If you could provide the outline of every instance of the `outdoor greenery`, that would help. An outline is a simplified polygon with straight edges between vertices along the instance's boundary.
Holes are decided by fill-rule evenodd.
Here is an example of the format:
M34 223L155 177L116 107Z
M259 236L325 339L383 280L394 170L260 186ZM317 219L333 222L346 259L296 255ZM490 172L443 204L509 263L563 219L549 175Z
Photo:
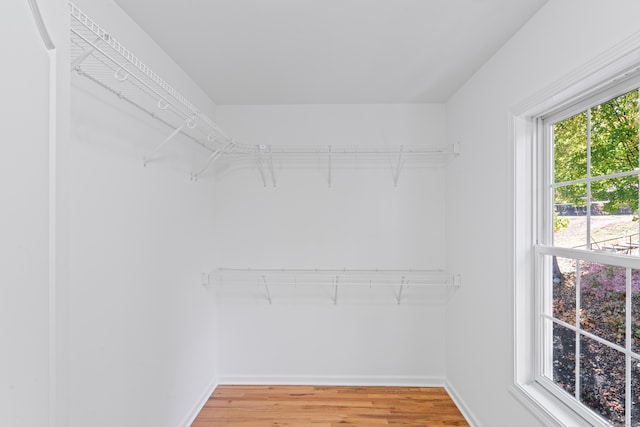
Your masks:
M640 359L632 358L629 366L624 352L591 338L589 334L623 348L627 347L637 354L640 352L640 269L630 270L617 266L586 262L568 264L566 259L562 264L553 256L553 314L556 319L579 328L585 334L578 334L559 323L553 324L553 379L555 383L616 426L625 426L625 415L630 415L634 427L640 426ZM585 214L588 200L593 204L588 207L593 214L638 213L638 199L639 178L637 173L611 178L601 178L608 175L637 171L639 167L639 90L634 90L553 124L554 183L574 183L555 187L555 205L566 204ZM554 235L570 227L570 220L558 212L553 215ZM627 254L638 253L638 237L618 235L612 235L612 239L625 238ZM626 407L627 380L631 388L631 407ZM586 239L593 240L593 230L588 229ZM574 182L592 177L590 182ZM579 383L575 378L579 371ZM612 234L618 229L611 227ZM627 298L628 289L632 295Z
M587 178L587 140L590 135L591 176L596 177L637 169L639 164L638 105L638 90L634 90L555 124L553 128L554 136L554 144L555 182L565 182ZM631 209L636 213L638 208L638 176L630 176L594 181L591 186L591 201L596 202L604 202L602 208L607 213L615 213L624 208ZM578 206L586 206L587 186L584 182L556 188L555 202L571 204Z

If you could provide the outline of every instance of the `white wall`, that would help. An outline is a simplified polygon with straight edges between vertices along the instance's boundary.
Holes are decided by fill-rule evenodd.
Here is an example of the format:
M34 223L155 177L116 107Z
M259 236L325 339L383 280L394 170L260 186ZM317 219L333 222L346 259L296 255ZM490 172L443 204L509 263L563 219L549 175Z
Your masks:
M55 87L63 91L68 87L68 75L65 81L63 60L68 49L68 38L63 19L64 7L58 3L40 4L40 11L49 37L58 50L45 45L27 1L4 1L0 21L5 36L0 43L4 64L0 88L4 101L0 109L0 125L4 140L0 147L0 274L0 426L40 427L55 419L58 400L63 398L56 380L56 294L53 275L55 242L51 237L55 228L55 205L49 202L55 198L55 187L50 187L50 178L56 174L49 166L50 155L55 157L55 149L49 143L68 135L68 113L64 108L67 97L55 97ZM63 108L56 115L56 105Z
M0 18L2 27L16 36L2 38L1 47L8 63L21 65L5 69L0 84L4 99L1 116L4 143L0 144L0 193L2 212L0 223L0 335L0 425L44 426L48 419L48 397L49 377L48 354L48 229L48 91L49 61L48 54L37 30L27 2L8 1ZM15 43L16 37L21 43Z
M508 111L512 108L640 29L637 19L640 4L635 1L602 2L598 1L565 0L550 2L489 61L447 104L447 128L449 140L463 143L463 154L450 167L447 174L449 189L447 196L447 260L449 268L462 273L464 285L450 303L447 314L447 379L480 425L493 427L512 426L517 419L517 426L533 426L542 425L508 391L512 376L512 286L511 274L512 222L511 166L508 124Z
M331 189L328 185L327 162L324 158L293 169L280 162L275 163L276 187L272 186L268 169L266 188L254 163L227 171L221 164L214 173L218 179L216 195L219 250L216 267L289 268L411 268L444 266L444 170L417 165L403 169L396 188L388 160L373 167L363 158L347 167L334 158ZM329 298L299 305L279 304L274 296L274 305L268 305L264 297L244 304L221 303L219 307L219 372L221 381L335 383L424 383L441 382L444 371L444 307L388 304L356 304L346 301L333 306ZM418 144L440 146L444 144L444 105L308 105L304 106L222 106L217 109L218 123L240 142L250 144L307 145L404 145Z
M206 159L207 152L180 137L162 154L170 154L144 168L142 159L173 131L73 72L71 96L71 137L66 175L69 187L70 426L160 426L174 427L184 425L215 384L215 303L211 293L201 285L201 274L213 267L215 241L213 217L215 208L212 180L190 181L190 171L199 165L186 161L192 158ZM111 1L78 1L77 6L210 116L215 106L160 49Z

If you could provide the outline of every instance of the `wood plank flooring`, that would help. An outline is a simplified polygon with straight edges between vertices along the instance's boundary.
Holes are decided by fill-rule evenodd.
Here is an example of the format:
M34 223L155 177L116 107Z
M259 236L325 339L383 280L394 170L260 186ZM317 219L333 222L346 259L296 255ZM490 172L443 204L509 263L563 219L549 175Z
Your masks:
M255 427L280 426L301 427L305 426L322 427L357 426L367 427L390 426L426 426L430 427L469 426L447 393L443 388L404 387L336 387L314 386L219 386L213 393L191 427Z

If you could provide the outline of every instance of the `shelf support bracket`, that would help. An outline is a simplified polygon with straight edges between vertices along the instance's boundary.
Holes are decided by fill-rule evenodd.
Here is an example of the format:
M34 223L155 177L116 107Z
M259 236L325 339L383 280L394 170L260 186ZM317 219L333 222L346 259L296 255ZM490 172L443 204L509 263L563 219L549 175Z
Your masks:
M272 182L274 189L276 186L276 182L272 155L271 146L269 146L268 149L269 156L268 159L268 164L270 171Z
M334 305L337 305L338 295L338 286L339 276L337 276L335 277L334 288L334 297L333 299Z
M263 187L267 187L266 179L263 166L262 159L262 154L263 146L258 145L257 147L256 145L256 164L258 168L263 182Z
M272 300L268 284L264 275L261 276L264 285L268 301L269 301L269 304L272 304Z
M393 178L394 180L394 187L397 187L397 185L401 169L401 167L403 159L403 147L401 144L396 165Z
M192 180L197 181L202 174L208 170L211 166L217 160L224 154L232 151L233 142L229 142L223 149L219 150L214 150L212 154L209 156L204 165L200 170L192 175Z
M207 159L204 166L197 172L192 174L192 180L197 181L199 178L209 167L217 158L219 158L222 153L222 151L214 151Z
M174 130L163 142L158 145L155 149L149 156L145 156L144 161L145 168L151 160L152 162L156 157L157 153L171 140L180 132L181 132L184 127L188 125L192 121L188 118L184 123Z
M401 280L401 282L398 295L397 298L397 300L398 306L401 302L401 298L405 283L405 277L403 276Z
M328 147L328 187L331 188L332 184L332 148L330 144Z

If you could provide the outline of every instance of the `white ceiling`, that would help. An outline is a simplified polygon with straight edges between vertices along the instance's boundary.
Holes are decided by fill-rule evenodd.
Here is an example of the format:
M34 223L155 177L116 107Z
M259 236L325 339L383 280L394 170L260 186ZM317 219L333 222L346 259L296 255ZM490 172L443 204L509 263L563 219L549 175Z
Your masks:
M209 95L218 105L243 104L439 103L445 101L527 21L547 0L172 0L115 0ZM143 53L136 53L144 61Z

